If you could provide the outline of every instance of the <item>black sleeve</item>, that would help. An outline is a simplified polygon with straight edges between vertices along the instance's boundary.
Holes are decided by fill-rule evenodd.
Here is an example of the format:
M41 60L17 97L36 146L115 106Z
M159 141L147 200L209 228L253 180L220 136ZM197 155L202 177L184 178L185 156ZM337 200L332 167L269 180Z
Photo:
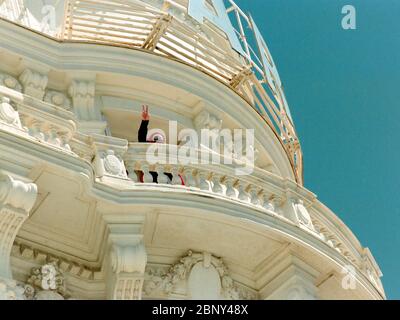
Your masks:
M146 143L147 141L147 137L149 121L142 120L138 133L138 141L141 143Z

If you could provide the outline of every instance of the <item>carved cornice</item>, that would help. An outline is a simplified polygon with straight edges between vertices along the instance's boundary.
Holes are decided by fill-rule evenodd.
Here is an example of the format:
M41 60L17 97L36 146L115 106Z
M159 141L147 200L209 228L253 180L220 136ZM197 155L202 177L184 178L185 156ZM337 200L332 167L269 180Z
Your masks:
M36 264L40 265L48 263L56 263L62 273L66 275L66 274L86 280L91 280L96 279L103 278L102 272L100 266L96 268L72 261L38 249L19 242L20 241L16 240L13 245L12 255L16 258L26 261L32 262Z

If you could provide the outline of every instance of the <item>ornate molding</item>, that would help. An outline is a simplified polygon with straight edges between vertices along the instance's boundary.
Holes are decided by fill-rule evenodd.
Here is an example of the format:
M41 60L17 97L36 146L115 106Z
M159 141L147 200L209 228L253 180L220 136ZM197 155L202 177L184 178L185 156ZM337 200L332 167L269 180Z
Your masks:
M368 248L366 248L362 257L362 261L361 268L362 272L366 275L369 280L375 287L379 289L380 292L384 294L384 289L380 278L382 277L382 273L372 254Z
M39 267L32 268L31 273L26 285L24 294L27 300L63 300L68 296L65 282L64 277L58 266L56 262L53 262Z
M0 172L0 277L11 278L10 262L10 257L12 246L16 236L24 221L28 218L29 212L35 203L37 195L37 186L32 183L26 183L14 179L10 176Z
M297 201L293 203L294 208L296 215L296 216L301 227L305 228L312 232L316 232L312 221L311 216L308 211L304 205L304 201L300 199L297 200Z
M108 253L106 254L104 267L106 278L107 297L111 300L140 300L142 297L142 291L145 269L147 262L147 255L143 240L143 229L144 217L136 217L128 223L125 219L123 224L119 216L113 215L107 215L104 217L109 231L108 238Z
M10 89L20 92L22 92L22 87L19 81L14 77L10 75L4 73L0 73L0 86L4 86Z
M29 246L25 244L20 243L18 239L14 242L12 252L12 256L23 260L32 262L36 264L51 263L57 263L57 264L64 275L67 274L74 276L84 280L90 280L97 279L102 277L101 272L101 267L95 268L85 265L79 264L70 260L65 259Z
M71 99L70 99L63 93L58 91L52 90L48 90L45 95L44 97L44 101L51 104L65 109L69 111L72 110L72 106Z
M37 186L32 183L27 183L20 181L16 180L10 176L5 174L0 173L0 208L5 207L16 209L20 209L17 211L21 212L21 211L27 215L32 208L36 200L37 194Z
M74 110L78 117L82 120L91 120L95 119L94 114L94 110L95 86L95 82L93 81L73 80L69 88L68 92L72 99Z
M24 94L34 97L40 100L44 100L43 99L48 82L48 78L47 75L38 72L31 69L25 69L21 75L20 75L19 79L23 85L24 89Z
M155 267L148 267L145 278L144 289L146 295L150 297L160 294L166 296L172 295L178 284L183 281L187 281L192 270L196 264L205 260L209 260L209 264L213 266L217 271L219 275L221 284L221 297L225 299L236 300L256 299L257 295L249 290L241 287L235 283L229 274L228 270L222 259L218 258L206 253L194 253L193 251L189 251L187 255L181 258L178 263L175 264L170 267L166 273L165 270Z
M24 300L25 298L24 293L24 289L22 286L18 285L16 281L8 279L0 278L0 300Z
M146 266L147 257L145 249L143 244L139 244L134 246L113 245L111 252L111 261L112 271L116 273L142 273Z
M2 96L4 97L0 97L1 101L0 102L0 121L17 128L22 129L19 113L17 112L11 104L11 100L7 97Z
M128 144L126 140L97 135L92 137L93 148L95 151L95 157L93 162L96 176L100 178L105 176L123 179L128 179L124 160L123 159L124 154L127 152Z
M144 273L147 261L147 256L144 244L140 242L135 245L131 245L114 243L112 246L109 259L110 264L109 268L110 268L108 277L109 297L114 300L140 300L142 296L142 290L144 278Z
M216 130L220 130L222 127L222 120L215 115L211 113L206 110L202 110L194 119L194 124L197 130L199 131L203 129Z

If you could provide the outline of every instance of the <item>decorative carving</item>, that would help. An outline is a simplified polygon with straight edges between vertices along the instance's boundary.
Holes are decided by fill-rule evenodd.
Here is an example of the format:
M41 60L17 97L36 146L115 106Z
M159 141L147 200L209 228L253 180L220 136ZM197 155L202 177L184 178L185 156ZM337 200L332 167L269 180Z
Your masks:
M0 108L0 121L2 121L8 124L18 128L21 129L21 123L19 115L19 113L12 107L11 102L9 98L5 96L1 97Z
M101 178L105 176L119 178L128 180L128 176L126 170L125 164L123 160L123 157L127 150L128 146L128 141L121 139L110 137L103 136L99 135L94 135L91 137L92 143L92 147L94 150L95 156L93 160L93 163L96 174L97 177Z
M384 291L383 288L380 278L382 275L381 271L378 266L369 249L367 248L366 248L362 257L362 262L361 269L363 273L367 276L370 282L382 292Z
M131 246L113 245L111 253L111 263L113 272L118 273L134 273L136 272L141 273L145 269L146 265L147 257L145 249L143 244L139 244L135 246Z
M62 273L59 269L56 262L51 262L53 263L46 264L40 267L33 268L30 276L25 287L25 298L32 300L63 300L67 295L66 287L64 278Z
M84 81L74 80L69 88L68 92L72 99L74 108L77 115L80 119L85 120L92 120L94 117L94 109L95 87L95 83L92 81Z
M0 173L0 207L10 206L16 209L20 209L26 214L30 211L34 204L36 200L37 192L37 186L32 183L26 183L13 179L11 176Z
M10 263L10 255L13 243L17 233L25 220L27 219L28 215L36 200L37 194L37 185L30 183L26 183L15 180L10 176L0 173L0 277L11 278Z
M116 300L137 300L141 299L143 282L144 280L144 272L147 261L147 256L144 245L140 242L135 245L117 244L122 239L114 238L111 250L109 259L110 263L108 274L109 298Z
M272 195L272 196L270 199L270 203L272 206L274 212L278 215L282 215L283 213L282 207L284 202L284 200L283 198L276 195Z
M141 293L142 289L143 279L129 278L122 278L122 277L117 280L114 299L119 300L137 300L141 299Z
M24 93L40 100L42 100L44 96L46 87L48 83L48 79L47 75L45 75L30 69L25 69L19 78L19 79L23 85L24 89Z
M21 112L21 118L22 124L27 131L29 135L43 142L59 148L63 149L67 151L71 151L71 146L70 148L69 142L75 130L75 124L71 121L67 122L64 124L60 124L56 122L52 119L41 118L35 115Z
M254 294L250 293L246 290L237 286L234 281L229 275L228 270L222 259L217 258L206 253L196 253L189 251L187 255L181 258L179 262L170 267L167 272L156 268L148 268L145 279L144 290L147 296L157 294L169 295L173 293L179 283L187 280L192 269L196 264L202 261L211 265L217 270L220 277L221 285L221 298L233 300L255 298Z
M104 157L104 166L107 172L113 175L120 176L122 168L122 164L121 163L122 159L118 159L117 155L116 157L113 150L108 150Z
M200 130L204 129L215 130L213 129L220 130L222 127L222 120L217 117L217 116L211 113L206 110L203 110L195 117L194 122L196 129L200 131Z
M122 159L119 155L116 155L114 150L106 150L108 151L103 151L99 153L96 157L95 162L96 172L98 172L98 176L100 177L105 175L112 176L120 178L127 179L126 169L124 163Z
M17 281L6 279L0 278L0 300L24 300L24 289L15 282Z
M52 90L48 90L45 95L44 100L46 102L63 108L69 111L70 110L72 109L71 101L64 93Z
M36 264L42 264L48 261L57 261L60 269L64 274L68 273L78 278L89 280L96 278L101 271L100 268L93 268L89 266L79 265L71 261L61 257L55 256L52 254L47 253L36 248L31 247L24 244L19 243L18 240L13 243L13 251L12 249L13 256L18 257L22 259L27 260Z
M312 231L315 231L310 215L306 208L305 208L303 200L299 199L294 205L295 211L299 222L301 226L303 226Z
M7 74L1 73L0 74L0 85L19 92L22 92L22 87L21 85L17 79Z

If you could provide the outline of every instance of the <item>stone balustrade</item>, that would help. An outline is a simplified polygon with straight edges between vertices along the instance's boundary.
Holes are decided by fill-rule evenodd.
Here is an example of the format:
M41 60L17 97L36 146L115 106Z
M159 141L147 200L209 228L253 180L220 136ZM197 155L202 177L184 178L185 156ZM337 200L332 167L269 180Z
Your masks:
M224 160L221 155L221 164L179 164L175 155L176 147L165 146L165 154L159 153L156 157L168 159L168 163L154 163L148 160L148 149L152 145L146 144L131 143L124 157L125 165L130 179L137 185L165 188L172 188L183 189L187 192L199 193L209 196L235 202L254 209L296 226L312 235L327 246L333 248L352 264L358 266L362 264L362 248L357 240L348 229L343 229L341 221L326 207L322 207L314 194L292 181L280 178L272 173L255 167L253 173L247 176L236 176L237 165L222 164ZM192 155L194 159L201 159L202 151L196 150Z
M35 139L39 142L47 144L64 150L70 152L71 150L69 143L76 131L75 118L74 114L64 108L24 95L17 91L11 89L4 86L0 86L0 122L14 128L14 130L18 130L20 134L25 134Z
M177 146L165 146L165 151L156 156L167 161L156 163L148 160L148 149L152 145L135 143L128 144L126 140L99 135L89 136L76 131L76 117L70 108L70 102L58 92L47 91L43 101L21 94L19 84L5 78L4 85L0 85L0 129L17 134L65 152L71 152L71 144L74 154L92 164L96 177L101 179L105 183L111 179L124 180L120 188L125 188L128 183L153 187L180 189L185 191L234 202L281 220L298 227L312 235L327 246L333 248L353 265L360 267L379 289L383 291L379 276L380 272L370 255L366 254L357 239L331 211L320 203L313 194L295 182L285 179L265 170L254 167L249 175L239 175L240 169L248 165L234 160L228 162L221 154L219 163L212 163L212 154L198 150L188 150L190 154L187 164L178 162ZM210 158L210 163L202 164L202 159Z
M272 174L258 168L254 168L253 174L246 176L242 176L236 175L239 163L233 164L224 164L224 160L221 155L221 164L193 164L196 158L201 160L205 151L195 150L196 156L192 159L191 164L184 165L180 164L176 156L168 152L169 148L177 150L175 146L164 146L167 152L165 156L159 153L158 157L169 159L168 163L153 163L147 160L148 156L147 151L152 145L134 143L136 144L130 144L127 152L124 157L126 167L129 174L129 178L136 183L167 185L188 189L194 192L201 192L218 197L222 197L228 200L240 202L245 205L251 206L274 215L278 215L282 218L288 220L281 208L285 200L284 190L280 190L267 182L275 178Z

